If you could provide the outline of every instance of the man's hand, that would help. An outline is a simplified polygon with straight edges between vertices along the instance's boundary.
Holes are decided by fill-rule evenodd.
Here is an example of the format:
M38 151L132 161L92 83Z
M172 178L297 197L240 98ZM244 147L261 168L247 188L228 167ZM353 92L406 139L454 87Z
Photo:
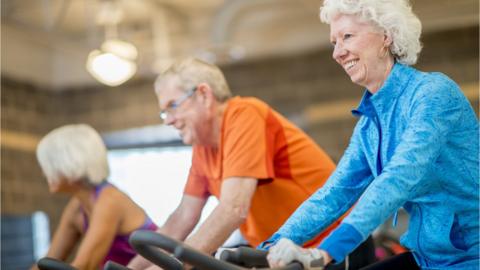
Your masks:
M184 243L206 254L211 254L217 250L228 238L232 232L239 228L245 221L249 213L251 201L255 193L255 191L259 180L249 177L230 177L223 180L220 193L219 203L213 211L199 228L196 233L192 234Z
M294 261L298 261L303 265L305 269L310 270L323 270L324 268L331 260L330 256L324 251L316 248L306 249L300 247L295 244L290 240L285 238L281 238L277 244L270 248L269 254L267 255L267 259L269 263L270 267L282 267Z

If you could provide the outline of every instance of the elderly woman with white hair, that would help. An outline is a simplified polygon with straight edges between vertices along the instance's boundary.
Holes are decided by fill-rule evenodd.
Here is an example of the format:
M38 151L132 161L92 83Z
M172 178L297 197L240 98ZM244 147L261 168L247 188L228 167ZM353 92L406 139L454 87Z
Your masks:
M329 265L341 262L380 225L393 215L395 224L397 210L403 206L410 216L407 230L400 242L411 251L369 266L365 269L479 269L479 129L478 120L471 106L456 83L443 74L422 72L410 66L414 64L421 49L420 41L421 23L413 13L407 0L325 0L320 15L322 21L330 24L330 37L333 48L333 57L343 68L353 82L367 89L357 109L351 112L359 118L348 147L338 166L325 185L300 206L296 211L276 233L259 247L270 249L268 260L272 266L283 265L294 260L300 261L307 269L323 269ZM343 221L316 249L304 249L298 246L324 229L353 206L352 210Z
M107 160L107 150L99 134L90 126L82 124L64 126L53 130L42 139L37 148L37 158L46 177L51 193L65 193L72 197L65 208L49 249L47 256L55 259L66 260L78 242L80 243L71 265L79 269L97 269L109 260L126 265L136 254L128 242L128 238L131 233L138 229L156 230L157 228L141 208L132 201L129 197L106 180L109 174L109 168Z

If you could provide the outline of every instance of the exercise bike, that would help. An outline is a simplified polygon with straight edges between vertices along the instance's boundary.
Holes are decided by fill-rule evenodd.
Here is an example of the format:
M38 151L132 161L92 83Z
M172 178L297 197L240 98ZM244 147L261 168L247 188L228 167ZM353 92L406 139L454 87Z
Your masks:
M258 270L276 269L277 270L304 270L303 265L298 262L293 262L284 267L276 268L268 268L268 263L266 260L267 251L256 250L251 248L243 247L233 251L223 251L219 258L224 260L218 260L211 256L203 253L185 245L183 243L161 234L155 232L144 230L140 230L133 232L128 241L134 249L144 257L166 270L179 270L183 269L183 263L189 264L197 270L244 270L254 268ZM172 263L173 258L176 262ZM262 268L257 267L261 265Z
M220 255L220 260L189 247L179 241L158 233L146 230L141 230L133 232L129 239L129 242L136 252L148 260L166 270L184 270L184 262L193 266L195 270L245 270L253 268L259 270L304 270L303 265L298 262L293 262L284 267L276 268L268 268L268 263L266 259L267 251L257 250L247 247L241 247L234 250L223 250ZM50 258L41 258L37 264L40 270L77 270L77 269L61 261ZM131 270L122 265L109 261L104 266L103 270Z

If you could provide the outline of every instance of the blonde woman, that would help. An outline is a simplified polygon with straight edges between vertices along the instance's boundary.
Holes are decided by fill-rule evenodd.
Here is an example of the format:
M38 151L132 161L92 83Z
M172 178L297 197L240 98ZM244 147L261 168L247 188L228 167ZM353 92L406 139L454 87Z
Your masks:
M132 201L129 197L106 180L109 174L109 169L107 161L107 150L99 134L90 126L83 124L64 126L56 129L47 134L40 142L37 148L37 157L52 193L64 193L70 195L71 199L65 208L48 252L47 257L63 260L67 259L77 243L80 243L71 265L79 269L99 269L108 259L121 264L126 265L135 254L128 242L128 237L134 230L141 229L156 230L156 227L142 209Z

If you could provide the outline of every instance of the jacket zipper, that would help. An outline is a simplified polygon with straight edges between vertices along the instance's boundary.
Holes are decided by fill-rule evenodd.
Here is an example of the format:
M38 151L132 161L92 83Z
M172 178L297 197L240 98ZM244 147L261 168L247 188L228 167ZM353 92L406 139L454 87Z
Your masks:
M419 220L418 224L417 237L417 243L418 251L421 256L421 257L426 258L426 256L424 256L424 253L420 245L420 234L422 218L422 213L421 209L417 204L416 207L418 210Z
M383 169L383 167L381 158L381 154L382 136L382 131L379 118L376 110L373 106L374 105L371 106L375 114L374 121L377 127L379 135L378 149L377 152L377 165L376 167L377 171L377 175L378 177L381 173Z

